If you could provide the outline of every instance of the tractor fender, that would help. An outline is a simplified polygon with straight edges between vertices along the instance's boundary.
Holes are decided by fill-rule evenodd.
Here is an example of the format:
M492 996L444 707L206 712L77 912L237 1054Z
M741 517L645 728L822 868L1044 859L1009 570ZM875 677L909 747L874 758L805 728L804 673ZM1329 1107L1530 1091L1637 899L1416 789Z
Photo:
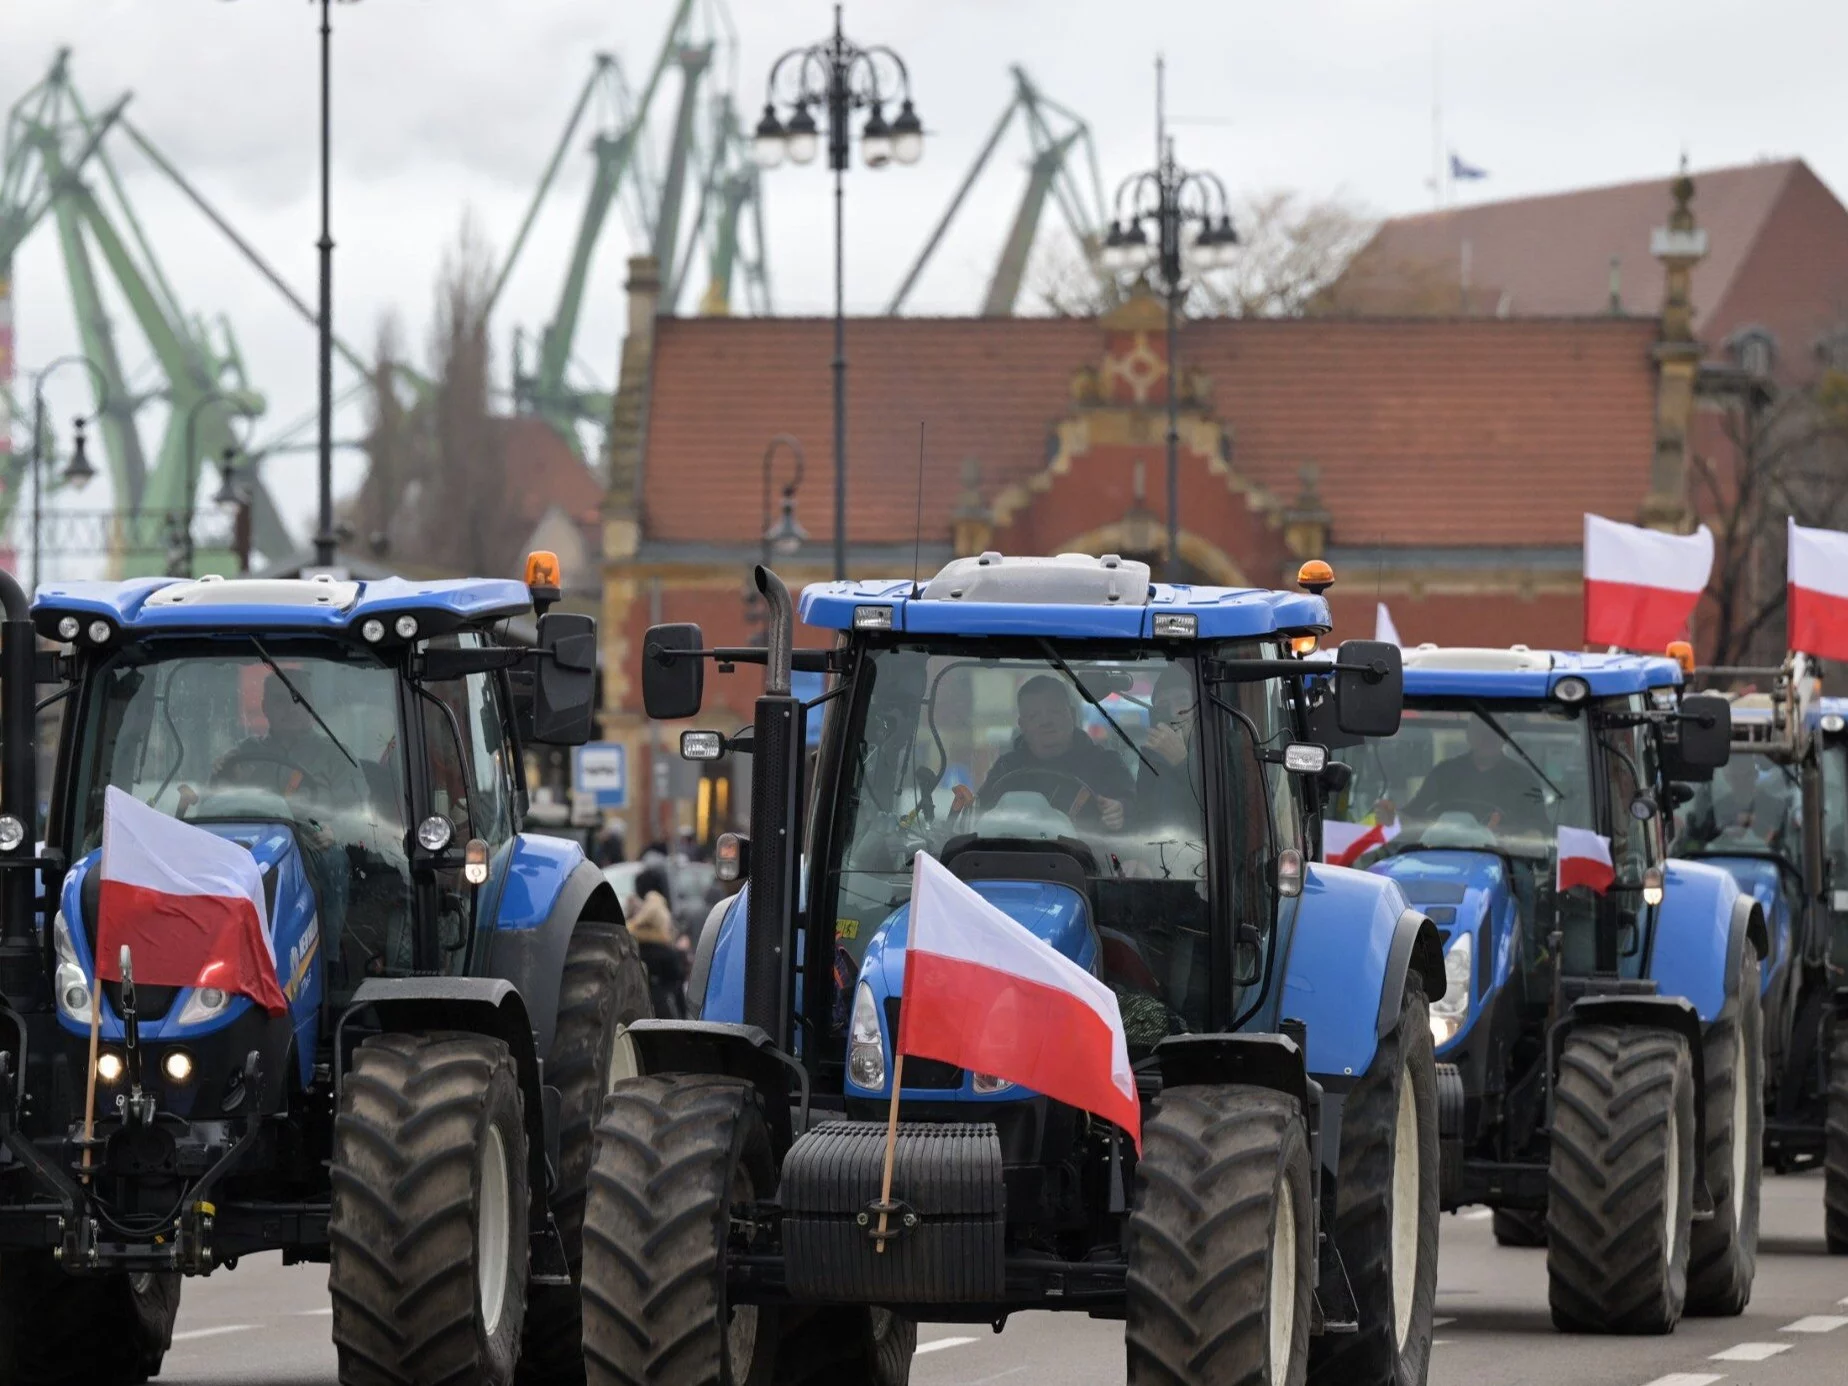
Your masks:
M1578 1025L1588 1024L1661 1029L1681 1036L1688 1046L1693 1081L1697 1170L1695 1208L1710 1213L1714 1204L1705 1181L1707 1152L1703 1019L1692 1002L1681 996L1657 995L1590 995L1577 1000L1549 1035L1549 1069L1555 1076L1553 1087L1557 1086L1558 1062L1565 1036ZM1551 1100L1549 1095L1548 1126L1552 1125Z
M1741 890L1732 874L1719 867L1696 861L1672 860L1666 864L1664 899L1657 909L1649 975L1663 997L1684 997L1693 1005L1703 1023L1712 1024L1736 989L1745 947L1753 947L1761 958L1767 956L1769 943L1763 909L1751 894Z
M708 1021L647 1019L634 1022L625 1032L634 1048L639 1074L688 1073L732 1077L750 1082L760 1096L778 1156L792 1144L796 1132L791 1113L791 1079L797 1083L803 1127L807 1125L809 1096L806 1070L799 1062L779 1052L765 1032L756 1026Z
M709 911L696 940L687 984L688 1018L696 1020L703 1017L715 954L722 933L730 927L731 911L737 910L737 919L744 920L749 889L748 884L736 894L716 902Z
M1414 968L1422 980L1427 1000L1441 999L1445 989L1442 941L1430 919L1408 906L1398 884L1384 876L1316 863L1308 868L1291 935L1282 991L1283 1016L1307 1024L1307 1072L1338 1089L1367 1071L1379 1039L1397 1022L1405 983Z
M1153 1053L1164 1088L1174 1086L1242 1084L1266 1088L1285 1094L1297 1102L1307 1117L1310 1113L1309 1082L1304 1053L1289 1036L1278 1034L1178 1034L1159 1041Z
M502 978L446 977L369 979L361 983L339 1018L335 1032L335 1102L337 1107L351 1050L345 1033L356 1016L369 1015L379 1031L397 1033L469 1032L503 1040L512 1054L519 1077L528 1142L530 1184L536 1209L542 1210L557 1162L556 1090L543 1088L541 1067L526 1002L514 984ZM545 1093L553 1094L550 1108Z
M565 958L577 921L586 917L622 923L621 907L606 879L574 843L523 835L515 840L493 924L484 975L509 981L522 996L534 1024L538 1054L548 1056L553 1043Z

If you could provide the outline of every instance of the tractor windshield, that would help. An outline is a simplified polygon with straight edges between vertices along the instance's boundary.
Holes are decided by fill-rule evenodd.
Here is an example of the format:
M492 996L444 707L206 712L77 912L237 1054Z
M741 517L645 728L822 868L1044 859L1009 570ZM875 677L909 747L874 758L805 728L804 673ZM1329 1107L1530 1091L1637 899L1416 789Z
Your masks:
M832 889L836 919L836 976L850 983L873 931L908 897L912 855L921 849L952 863L959 852L990 846L1058 858L1046 879L1081 873L1095 909L1103 973L1123 998L1127 1026L1146 1042L1203 1023L1208 1003L1208 850L1194 659L1142 648L1111 656L1029 642L1005 647L1018 653L976 655L966 641L938 646L919 644L869 652L858 681L863 686L840 768L845 791ZM1261 806L1260 790L1233 796Z
M1546 859L1554 852L1558 826L1595 827L1588 777L1587 721L1578 707L1557 703L1514 704L1447 701L1407 703L1399 733L1388 740L1370 740L1347 754L1355 772L1350 788L1324 828L1326 855L1338 861L1354 846L1356 859L1373 850L1395 853L1419 847L1483 848L1519 858Z
M68 814L77 854L101 845L104 789L112 784L165 813L196 823L274 821L291 826L316 895L335 990L348 990L367 974L410 965L412 903L406 847L406 790L399 736L398 679L392 670L359 652L325 641L231 639L128 645L92 677L74 755L75 784Z
M1695 795L1678 817L1679 832L1674 849L1677 855L1773 855L1800 871L1802 859L1801 783L1797 767L1778 763L1768 756L1736 750L1727 764L1715 772L1710 780L1693 785Z

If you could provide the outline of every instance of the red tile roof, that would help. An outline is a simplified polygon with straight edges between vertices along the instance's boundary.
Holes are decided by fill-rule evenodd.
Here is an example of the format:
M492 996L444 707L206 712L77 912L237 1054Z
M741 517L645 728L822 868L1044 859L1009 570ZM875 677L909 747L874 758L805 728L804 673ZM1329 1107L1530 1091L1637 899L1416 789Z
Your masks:
M1180 347L1183 368L1203 368L1211 380L1214 413L1232 430L1234 470L1290 501L1303 463L1317 463L1336 544L1560 546L1579 542L1582 510L1630 517L1646 489L1653 425L1652 321L1601 317L1589 320L1205 320L1184 326ZM867 319L849 323L850 533L859 542L903 542L912 537L918 419L926 420L925 534L945 538L958 502L963 458L977 458L985 496L1042 470L1053 425L1072 411L1071 376L1104 356L1105 333L1095 320ZM660 321L643 481L643 534L653 540L749 543L760 533L761 455L773 433L793 432L806 444L809 471L797 499L798 519L819 540L831 531L831 325L825 320L674 319Z

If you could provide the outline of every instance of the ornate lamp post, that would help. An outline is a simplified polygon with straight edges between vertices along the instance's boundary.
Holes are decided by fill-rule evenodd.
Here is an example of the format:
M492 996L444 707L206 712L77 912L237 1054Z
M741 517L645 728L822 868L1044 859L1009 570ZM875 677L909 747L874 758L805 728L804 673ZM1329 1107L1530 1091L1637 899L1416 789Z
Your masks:
M107 403L107 382L103 371L87 357L73 354L58 358L32 374L33 419L31 465L33 480L33 504L31 526L31 591L36 589L42 578L41 536L43 527L44 461L46 434L44 383L49 376L68 365L81 365L89 371L96 389L96 408L89 414L73 419L74 438L72 456L61 479L63 483L81 491L96 473L87 457L85 431L86 425L100 417Z
M841 30L841 5L835 5L835 32L820 44L784 53L770 69L764 113L755 131L754 154L761 168L774 168L786 161L800 165L811 163L820 151L821 130L814 111L825 114L828 158L834 177L834 325L833 388L835 473L834 576L838 580L846 577L846 370L843 267L844 173L848 166L852 115L857 108L869 111L861 132L861 157L870 168L916 163L923 153L923 127L913 108L907 67L894 51L884 46L863 48L851 42ZM888 122L885 107L897 103L897 114ZM776 114L779 99L788 113L784 120Z
M1233 262L1239 242L1230 218L1226 189L1215 173L1184 170L1175 159L1172 139L1166 133L1163 64L1157 59L1157 163L1154 169L1127 178L1116 194L1115 213L1102 250L1103 265L1111 272L1139 276L1152 271L1166 304L1166 405L1167 577L1175 581L1182 572L1179 552L1177 322L1180 308L1191 285L1187 273L1221 268Z
M786 557L796 554L810 536L796 519L794 499L805 475L806 455L800 440L789 434L778 434L771 439L762 457L762 499L761 562L768 567L774 557ZM780 513L773 524L771 499L774 464L778 452L786 448L794 457L794 470L789 480L782 485ZM762 600L751 586L747 583L747 604L749 618L761 623L764 612ZM758 644L768 643L766 634L759 637Z

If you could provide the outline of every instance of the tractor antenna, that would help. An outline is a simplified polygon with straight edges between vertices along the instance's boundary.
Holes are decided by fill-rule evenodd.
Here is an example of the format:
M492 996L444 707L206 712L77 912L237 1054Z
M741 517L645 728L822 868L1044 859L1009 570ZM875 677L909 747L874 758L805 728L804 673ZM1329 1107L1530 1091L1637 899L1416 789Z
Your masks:
M914 600L920 593L919 576L921 553L922 501L924 484L925 436L925 421L919 420L919 443L917 469L916 508L914 530L914 567L911 596Z

